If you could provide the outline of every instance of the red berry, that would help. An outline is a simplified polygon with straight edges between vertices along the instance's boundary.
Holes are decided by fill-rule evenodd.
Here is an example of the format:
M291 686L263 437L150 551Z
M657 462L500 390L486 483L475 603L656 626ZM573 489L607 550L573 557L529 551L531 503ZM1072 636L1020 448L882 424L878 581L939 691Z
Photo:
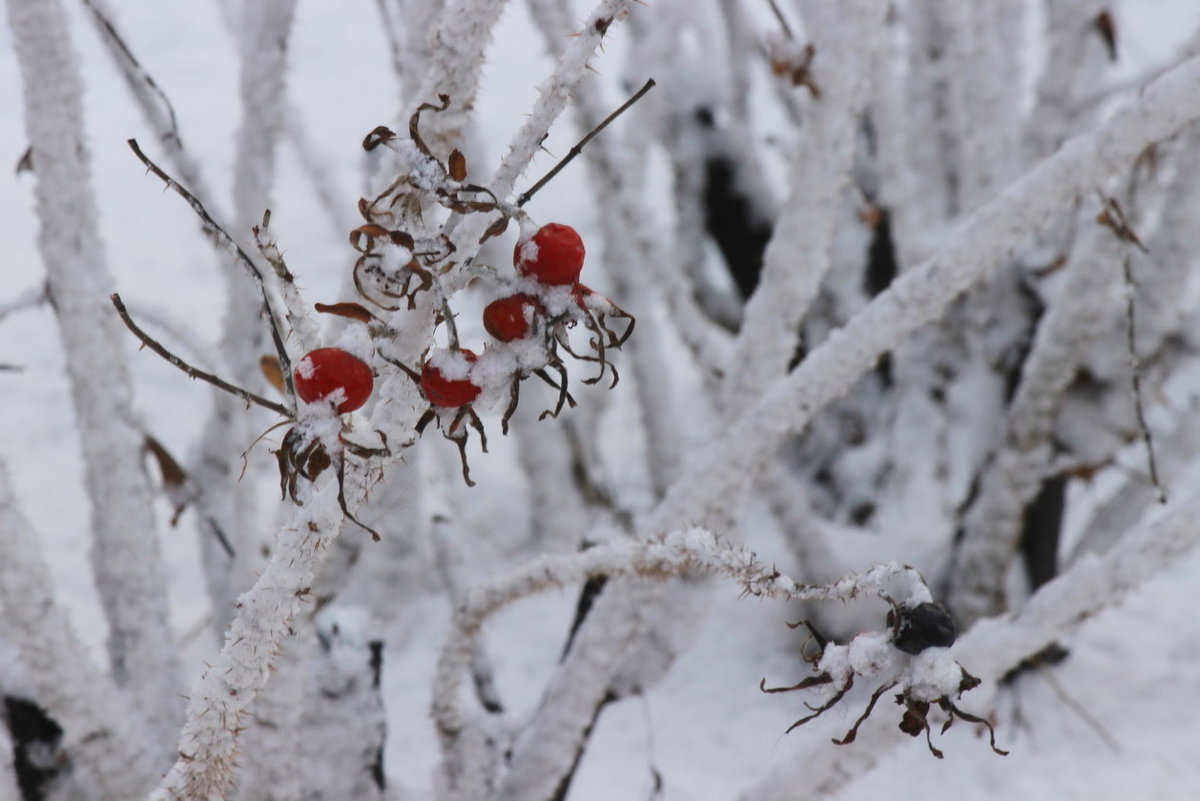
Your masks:
M337 402L336 410L340 414L351 412L363 406L371 394L373 387L373 372L365 362L345 351L337 348L321 348L308 353L294 366L293 375L294 387L299 398L309 404L328 399Z
M581 237L571 226L552 223L541 227L532 237L518 242L514 250L514 265L521 274L549 286L573 285L577 282L583 266L585 250Z
M544 311L542 305L535 297L521 293L495 300L488 304L483 311L483 325L490 335L502 342L509 342L524 338L530 333L533 316Z
M433 365L432 360L427 360L421 371L420 382L420 389L432 406L444 408L458 408L466 405L477 399L482 389L467 378L457 379L448 379L439 368ZM470 350L464 349L458 352L471 364L477 361L477 355Z

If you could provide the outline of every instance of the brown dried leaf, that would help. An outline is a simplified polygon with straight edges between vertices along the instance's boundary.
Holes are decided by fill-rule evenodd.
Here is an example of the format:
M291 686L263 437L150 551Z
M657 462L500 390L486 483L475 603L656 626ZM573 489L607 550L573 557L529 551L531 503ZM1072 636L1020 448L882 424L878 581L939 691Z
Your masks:
M281 364L275 355L263 355L260 359L260 369L265 379L281 394L286 393L284 376L282 370Z
M382 144L396 138L396 134L391 130L385 126L378 126L369 133L364 139L362 145L365 151L372 151Z
M449 174L450 178L455 181L460 182L466 178L467 172L466 160L464 154L459 150L455 148L450 155L448 160Z
M390 238L390 232L381 226L373 223L369 223L358 227L350 232L349 241L352 247L359 252L368 253L374 249L374 240L378 238Z
M498 236L504 233L508 226L510 220L506 217L501 217L487 229L480 239L480 245L493 237Z
M336 315L366 323L378 320L375 316L360 304L353 302L341 302L332 304L315 303L316 312Z
M171 487L181 487L187 480L186 472L157 439L147 433L144 439L144 448L154 456L159 467L164 485Z
M389 231L389 237L392 243L405 248L411 251L415 248L415 241L411 234L397 230Z

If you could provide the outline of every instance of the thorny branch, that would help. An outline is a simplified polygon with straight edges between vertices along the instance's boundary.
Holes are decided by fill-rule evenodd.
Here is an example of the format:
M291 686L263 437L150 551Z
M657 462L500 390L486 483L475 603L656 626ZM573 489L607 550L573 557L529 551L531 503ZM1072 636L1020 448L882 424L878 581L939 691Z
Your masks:
M255 404L288 418L294 418L295 414L293 410L242 388L229 383L215 375L192 366L168 350L142 329L133 321L119 295L115 293L110 296L111 302L125 325L146 346L192 378L202 380L245 401L248 405Z
M201 220L205 230L216 242L233 251L249 273L260 291L262 312L269 322L273 341L281 365L288 396L293 396L291 361L284 344L277 318L270 301L264 277L258 267L251 258L237 243L210 215L198 198L176 181L143 153L135 139L129 139L127 143L141 162L170 188L184 198Z

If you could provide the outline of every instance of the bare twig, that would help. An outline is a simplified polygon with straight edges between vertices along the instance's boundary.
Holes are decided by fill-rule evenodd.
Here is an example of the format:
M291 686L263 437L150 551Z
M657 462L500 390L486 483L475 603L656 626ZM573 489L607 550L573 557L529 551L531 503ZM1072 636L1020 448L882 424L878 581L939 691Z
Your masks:
M1129 359L1131 387L1138 426L1146 447L1149 475L1150 480L1160 504L1167 503L1167 497L1160 481L1153 438L1145 417L1144 403L1141 388L1141 369L1136 347L1135 312L1135 286L1133 278L1130 258L1127 256L1122 262L1122 267L1126 298L1126 339Z
M1041 661L1033 661L1036 668L1062 702L1084 722L1114 753L1119 754L1123 751L1119 743L1098 718L1094 715L1079 701L1070 694L1054 674L1054 672Z
M568 154L530 188L519 196L516 204L518 208L523 207L533 196L539 190L559 173L568 164L581 153L584 147L605 128L639 100L656 85L655 81L651 78L633 95L588 133L575 145L571 149Z
M1122 271L1126 302L1126 337L1131 379L1131 388L1139 430L1146 447L1150 480L1160 504L1167 500L1160 482L1152 436L1145 418L1143 395L1141 389L1141 376L1140 361L1137 354L1135 319L1136 287L1133 279L1130 255L1127 251L1122 261ZM1128 246L1133 246L1146 255L1150 252L1134 230L1117 200L1098 192L1102 205L1102 210L1095 221L1110 229L1116 237Z
M127 62L133 73L160 100L167 116L167 129L163 134L164 141L169 138L177 148L182 145L179 132L175 110L167 95L137 59L104 11L92 0L81 0L93 16L104 37L117 52L120 58Z
M263 313L269 321L273 340L282 369L289 396L294 395L291 373L291 362L284 345L278 321L269 299L264 278L258 267L250 257L224 229L216 222L196 196L176 181L143 153L135 138L126 141L140 161L169 187L186 200L196 214L200 217L205 231L216 241L231 249L247 269L260 291Z
M775 0L768 0L769 6L780 25L785 35L788 39L795 39L792 29Z
M133 321L119 295L115 293L109 297L123 322L139 339L144 345L193 378L202 380L251 404L256 404L289 418L294 418L294 412L281 404L269 400L249 391L231 384L216 376L199 369L187 363L169 351L143 330Z

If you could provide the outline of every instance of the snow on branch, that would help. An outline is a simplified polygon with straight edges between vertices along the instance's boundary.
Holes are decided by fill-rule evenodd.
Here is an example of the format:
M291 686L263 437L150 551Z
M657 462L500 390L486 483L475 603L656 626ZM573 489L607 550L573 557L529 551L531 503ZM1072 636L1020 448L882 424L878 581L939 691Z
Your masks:
M248 708L265 687L284 641L292 635L292 623L309 597L311 584L328 548L338 534L343 517L337 478L327 471L300 489L301 496L275 540L271 559L253 587L238 598L236 615L226 635L224 647L190 696L186 721L179 743L179 758L151 797L155 801L225 798L234 782L239 734L243 729ZM310 426L313 437L334 447L341 427L337 417L303 417L298 425Z
M553 74L538 87L538 98L528 118L514 137L488 187L499 197L505 197L512 191L518 178L523 174L538 151L550 127L566 107L576 86L583 78L589 62L612 24L625 18L629 13L633 0L602 0L588 17L579 34L572 39L563 53Z
M538 87L538 97L528 118L512 139L506 153L488 185L495 197L505 198L513 192L516 182L532 162L553 123L563 111L588 67L589 62L612 24L628 15L633 0L602 0L589 16L583 29L571 40L552 74ZM489 222L480 215L474 215L454 236L460 252L475 253L480 239ZM456 104L461 104L462 98L451 95Z
M1133 590L1183 558L1200 543L1200 493L1178 501L1172 500L1164 514L1131 530L1114 548L1101 557L1091 554L1082 557L1076 566L1041 587L1020 611L982 620L960 637L951 650L954 658L985 682L995 682L1027 658L1070 633L1101 610L1118 605ZM790 757L740 797L744 801L771 801L791 797L798 783L813 789L813 797L828 798L856 776L869 772L899 742L882 729L872 729L859 739L855 750L830 755L825 751L811 751L799 760Z
M704 511L727 502L730 490L740 487L751 469L771 454L786 433L802 430L822 408L845 393L889 351L923 325L937 318L948 304L1021 246L1044 232L1080 194L1090 192L1112 173L1126 169L1148 145L1169 136L1200 114L1200 59L1192 59L1158 79L1096 131L1075 139L1014 183L965 221L945 248L892 283L843 327L835 331L790 374L772 384L678 480L649 521L648 529L672 528L684 519L702 519Z
M1024 659L1038 652L1101 610L1118 604L1125 596L1158 573L1176 563L1200 543L1200 493L1194 493L1179 502L1172 500L1163 515L1132 530L1114 547L1101 557L1093 554L1083 557L1068 571L1039 589L1018 612L980 621L961 640L955 649L956 655L973 666L985 680L998 678Z
M108 649L116 682L129 686L158 738L168 737L179 723L178 666L167 612L167 595L153 510L153 493L143 460L143 435L132 408L131 383L117 321L106 303L113 286L99 232L91 180L90 158L83 131L82 79L69 36L65 12L58 1L16 0L7 4L23 81L25 126L36 166L36 206L40 227L38 242L63 344L91 506L92 569L110 627Z
M424 76L415 92L407 91L408 106L400 118L406 120L423 104L445 95L452 99L453 109L450 114L440 115L424 128L423 135L433 151L442 156L448 155L465 124L467 110L473 107L493 30L507 4L507 0L445 0L436 22L431 21L437 3L420 3L408 25L426 24L431 30L422 49L413 48L405 66L415 67L422 56L427 59ZM411 76L406 76L405 89L410 89Z
M1097 225L1087 232L1071 259L1064 285L1041 320L1005 420L1005 434L1001 446L979 476L978 489L964 517L962 538L956 545L947 602L964 628L979 618L1004 610L1004 577L1016 554L1027 506L1034 500L1053 468L1054 428L1062 397L1075 376L1088 344L1121 312L1111 288L1120 285L1122 250L1111 234Z
M35 532L18 507L5 461L0 460L0 555L0 638L16 647L35 698L64 730L64 747L85 785L101 798L136 798L147 791L159 767L152 761L148 728L131 713L130 697L89 660L86 647L71 624L67 611L50 592L54 584Z
M464 715L459 704L459 689L481 628L492 615L513 602L550 589L568 587L597 576L672 579L697 571L716 573L739 583L745 595L781 601L850 600L867 594L890 599L898 604L914 606L932 601L928 588L915 569L898 563L883 564L825 585L801 584L760 563L752 551L721 540L706 530L691 527L651 540L614 542L569 555L543 556L506 575L470 588L456 609L451 633L443 647L435 676L433 713L444 741L452 741L464 728Z
M822 88L820 103L814 103L792 160L789 195L765 252L761 282L747 303L744 319L731 361L725 399L734 405L754 395L763 378L783 374L795 350L798 327L832 264L833 239L844 192L849 183L854 155L855 134L867 98L873 62L883 48L884 18L888 6L869 0L858 0L833 7L813 3L817 74Z
M758 401L747 407L708 448L689 462L657 508L641 523L643 531L668 531L729 508L750 480L757 465L772 456L786 434L804 429L817 413L846 392L888 352L923 325L936 319L957 296L985 276L991 268L1053 225L1059 211L1070 208L1081 193L1089 193L1112 173L1126 168L1148 144L1166 137L1200 115L1200 59L1193 59L1159 79L1097 131L1070 142L965 220L946 247L900 277L812 352L789 375L765 387ZM670 601L662 595L638 600L624 581L606 591L581 628L573 651L557 672L527 738L542 750L570 748L557 742L583 731L622 663L618 652ZM531 781L562 776L548 756L523 749L531 763L528 769L515 763L507 781L518 775Z

